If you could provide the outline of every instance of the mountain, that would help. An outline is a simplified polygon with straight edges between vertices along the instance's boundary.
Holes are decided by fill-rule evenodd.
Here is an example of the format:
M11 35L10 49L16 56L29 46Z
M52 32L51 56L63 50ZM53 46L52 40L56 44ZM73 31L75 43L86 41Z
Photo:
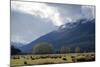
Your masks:
M84 19L80 19L80 20L75 21L77 22L67 23L65 24L60 26L57 30L51 32L43 36L42 36L36 40L31 42L32 43L30 43L26 45L21 47L21 50L24 52L32 52L32 50L33 46L37 44L42 42L46 42L51 43L54 47L56 52L56 50L58 50L63 46L72 48L73 50L77 47L79 47L83 50L82 51L92 52L90 51L95 51L95 19L91 20Z
M14 46L16 48L22 49L20 48L26 44L15 42L11 41L11 46Z

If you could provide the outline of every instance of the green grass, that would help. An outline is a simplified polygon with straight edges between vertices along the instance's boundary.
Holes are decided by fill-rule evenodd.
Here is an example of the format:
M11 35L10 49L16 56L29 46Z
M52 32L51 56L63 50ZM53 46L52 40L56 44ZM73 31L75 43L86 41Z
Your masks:
M95 53L91 52L93 53L77 53L63 54L55 54L41 55L17 55L11 56L11 66L17 66L30 65L34 65L47 64L51 64L64 63L80 62L90 61L94 61L95 59Z

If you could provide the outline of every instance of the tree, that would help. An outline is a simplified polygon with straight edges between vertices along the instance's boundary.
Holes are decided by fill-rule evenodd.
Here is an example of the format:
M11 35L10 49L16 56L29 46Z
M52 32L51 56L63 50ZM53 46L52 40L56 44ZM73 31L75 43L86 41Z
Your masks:
M13 55L21 53L21 49L20 51L17 47L16 49L12 44L11 47L11 55Z
M66 53L66 47L63 46L62 48L61 46L60 53Z
M33 53L38 54L49 54L53 53L53 46L51 44L44 42L37 44L33 47Z
M75 50L76 53L80 53L81 51L82 50L78 47L76 47Z
M63 46L62 48L61 46L60 53L70 53L71 51L72 50L68 47Z
M66 49L66 53L70 53L71 52L71 48L67 47Z

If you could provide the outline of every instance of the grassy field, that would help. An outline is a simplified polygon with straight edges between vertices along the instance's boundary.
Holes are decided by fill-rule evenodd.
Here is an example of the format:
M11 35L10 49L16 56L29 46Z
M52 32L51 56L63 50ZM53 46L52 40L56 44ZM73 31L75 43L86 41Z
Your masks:
M11 56L11 66L15 66L13 67L18 66L31 65L35 65L48 64L52 64L65 63L81 62L91 61L95 61L95 53L91 52L92 53L76 53L62 54L54 54L40 55L15 55Z

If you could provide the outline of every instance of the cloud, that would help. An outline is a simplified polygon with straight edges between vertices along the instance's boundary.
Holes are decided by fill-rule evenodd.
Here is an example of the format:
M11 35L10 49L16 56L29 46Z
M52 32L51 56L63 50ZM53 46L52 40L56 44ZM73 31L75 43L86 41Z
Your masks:
M87 5L89 6L83 6L81 7L82 13L84 18L91 19L95 18L95 6L91 6Z
M52 21L53 24L57 26L59 26L63 24L64 24L59 12L56 8L49 6L46 4L42 3L38 3L34 2L36 3L32 2L24 2L12 1L11 4L11 8L14 10L21 11L32 15L41 17L43 19L47 19L51 21Z
M24 44L28 42L24 40L23 37L22 37L18 35L12 35L11 37L11 41L14 42L23 43Z
M12 36L11 41L17 41L18 43L18 41L22 43L28 43L40 37L40 36L44 36L43 35L48 33L56 29L55 25L50 22L51 21L46 22L46 21L38 17L33 16L29 14L24 13L19 11L15 11L11 10L11 38Z
M83 17L88 18L93 18L94 16L94 7L90 6L86 6L74 5L56 4L52 3L53 4L49 3L45 3L29 2L13 1L11 1L11 40L15 42L28 43L44 35L57 29L57 27L62 25L66 23L73 22L78 19L82 17L83 19Z
M43 19L46 19L47 21L51 21L51 23L52 23L56 26L60 26L64 24L66 20L66 22L71 22L73 19L73 21L81 17L81 14L77 14L78 10L79 12L78 8L79 9L77 5L75 8L76 8L75 10L74 8L74 6L71 5L66 8L66 9L64 8L65 12L67 10L67 11L66 14L68 15L64 15L62 17L62 12L58 10L60 8L57 6L58 7L54 6L56 7L52 6L51 6L45 3L30 2L23 2L15 1L11 1L11 8L14 10L23 12L31 15L39 17ZM81 6L82 17L87 18L88 19L96 17L95 16L95 7L93 6L83 6L85 5ZM72 10L68 10L67 9L71 9ZM73 13L73 8L74 10L74 12ZM72 6L71 7L71 8L68 7ZM75 12L76 10L76 13L74 13ZM73 14L73 16L71 15ZM72 14L71 13L72 11Z

